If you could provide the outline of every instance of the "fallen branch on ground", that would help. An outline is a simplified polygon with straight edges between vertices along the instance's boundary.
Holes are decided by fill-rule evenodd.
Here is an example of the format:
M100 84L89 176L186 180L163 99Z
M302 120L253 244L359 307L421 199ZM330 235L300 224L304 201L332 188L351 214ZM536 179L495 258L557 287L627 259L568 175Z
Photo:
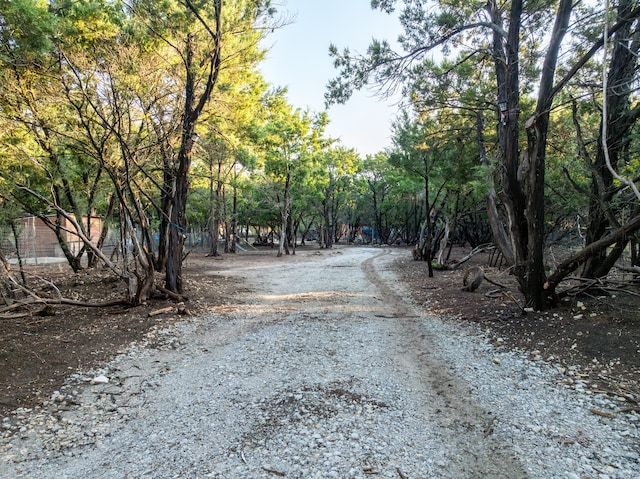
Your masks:
M485 273L484 279L491 284L493 284L493 285L503 289L508 289L506 286L492 280L486 276L486 274Z
M168 306L170 307L167 307L152 311L148 313L148 317L152 317L166 313L169 313L174 311L174 307L172 306Z
M285 476L285 473L277 470L264 466L261 468L267 472L272 473L278 476L283 477Z
M491 244L483 244L485 245L480 245L476 247L467 255L459 260L456 260L447 265L447 269L455 270L461 265L476 255L486 251L490 251L495 249L495 245Z
M24 307L38 304L39 305L67 305L84 307L99 308L105 307L129 305L129 303L125 300L116 300L101 302L93 302L74 300L62 297L53 299L47 298L43 298L31 293L31 298L23 300L15 300L15 302L9 306L0 309L0 314Z
M398 474L401 479L409 479L402 471L398 466L397 470Z
M604 417L611 418L615 418L616 416L616 414L591 408L590 411L591 413Z
M628 272L636 274L640 274L640 266L628 266L617 264L616 263L615 267L620 270L626 272Z
M24 313L6 314L0 314L0 320L18 319L31 316L31 313L27 312L22 312Z
M558 298L579 296L592 290L596 289L605 293L623 293L635 296L640 296L640 294L625 287L630 283L600 278L593 279L589 278L570 277L565 280L577 283L558 293Z
M175 293L161 286L157 285L155 287L158 291L172 299L176 301L177 302L183 302L189 300L186 296Z

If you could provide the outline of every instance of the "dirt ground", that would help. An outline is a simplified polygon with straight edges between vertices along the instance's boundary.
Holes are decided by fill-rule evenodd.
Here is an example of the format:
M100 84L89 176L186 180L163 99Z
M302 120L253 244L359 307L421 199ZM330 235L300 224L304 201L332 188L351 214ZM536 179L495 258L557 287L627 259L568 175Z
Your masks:
M575 373L572 378L580 379L594 390L625 397L634 406L640 397L640 287L629 278L621 278L630 293L616 291L600 297L588 296L571 297L555 310L543 313L524 312L514 279L504 271L487 266L491 257L486 253L478 254L455 270L435 271L435 278L428 278L426 263L412 260L411 251L408 247L406 257L393 265L409 288L416 302L432 313L444 316L464 326L477 323L498 347L522 350L534 360L545 360L562 368L571 368ZM163 327L183 318L176 311L155 315L148 314L175 305L168 301L152 300L145 305L133 308L91 308L56 305L51 307L33 306L25 316L17 318L0 314L0 417L5 417L18 407L32 408L51 396L69 374L99 365L122 351L133 342L140 341L151 328ZM256 253L237 253L209 259L204 253L191 252L184 266L188 313L202 314L234 301L236 295L246 290L241 279L230 274L235 265L253 262L303 261L306 255L321 254L317 247L300 248L294 257L276 258L275 251L269 248ZM66 298L97 302L117 298L123 293L123 285L105 271L97 270L75 274L64 264L27 266L29 286L50 297L60 294ZM489 280L506 287L501 288L485 280L475 292L461 292L463 276L468 267L482 265ZM470 249L454 249L451 259L462 258Z

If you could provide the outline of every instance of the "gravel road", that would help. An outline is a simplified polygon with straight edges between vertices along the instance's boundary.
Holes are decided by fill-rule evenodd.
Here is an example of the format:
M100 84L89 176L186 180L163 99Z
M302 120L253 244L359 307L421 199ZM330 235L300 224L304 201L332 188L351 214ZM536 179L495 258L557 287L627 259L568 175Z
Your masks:
M623 405L615 399L594 394L578 380L570 388L562 379L571 374L543 361L528 361L523 355L494 348L477 330L423 313L413 304L395 278L390 263L406 250L374 248L342 248L324 251L309 251L273 262L252 262L230 274L242 277L251 290L213 315L190 319L171 329L152 332L146 343L134 345L101 370L77 372L41 409L18 411L17 416L3 419L0 441L0 477L37 479L152 478L423 478L640 478L640 416L623 412L609 418L592 412L614 412Z

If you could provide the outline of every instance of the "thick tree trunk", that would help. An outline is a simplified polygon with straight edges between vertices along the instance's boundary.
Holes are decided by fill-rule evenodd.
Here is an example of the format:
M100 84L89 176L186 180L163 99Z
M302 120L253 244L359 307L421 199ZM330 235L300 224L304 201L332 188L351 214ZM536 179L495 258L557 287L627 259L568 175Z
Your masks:
M545 179L546 149L550 113L553 97L553 84L556 66L561 43L567 30L572 8L572 0L561 0L558 10L550 44L544 61L535 115L527 121L526 127L528 142L527 150L528 172L526 179L526 190L527 204L526 208L528 257L526 263L525 297L527 306L540 310L546 309L554 304L554 298L549 296L544 287L546 276L544 266L545 210L544 183ZM524 178L525 171L521 172Z
M519 142L519 59L520 32L522 11L522 0L514 0L511 5L509 28L506 49L500 58L496 58L499 98L506 100L507 110L503 115L499 128L499 137L502 165L502 199L507 212L509 237L514 255L514 273L519 283L521 290L526 293L528 285L527 278L528 239L525 196L518 175L520 165Z
M175 177L175 191L171 205L167 263L165 286L170 292L182 294L183 290L182 265L184 243L187 223L186 218L186 207L189 184L189 175L196 123L210 97L219 76L221 56L221 22L222 0L213 0L214 16L215 25L212 29L209 25L203 25L211 36L211 52L208 58L208 77L202 82L204 86L201 95L196 99L196 89L199 83L194 66L194 39L191 34L187 34L184 56L184 61L186 78L184 93L184 106L181 141L177 159L178 165ZM190 1L185 4L188 13L193 13L198 22L204 23L196 8Z
M170 291L181 294L183 290L182 265L182 258L186 236L186 203L188 191L188 181L187 176L184 170L188 170L190 163L189 155L181 154L185 157L180 160L182 166L178 171L175 195L171 210L169 234L168 239L169 246L167 258L166 279L165 287Z
M506 101L506 111L501 112L499 132L503 177L503 199L507 212L510 239L514 255L514 272L525 298L526 305L539 310L545 309L551 304L544 288L546 277L544 267L544 185L546 144L550 109L555 92L553 84L559 48L566 32L572 8L571 0L561 0L558 9L549 47L544 61L538 95L538 102L534 116L528 120L526 125L528 140L526 153L519 156L519 38L523 4L522 0L514 0L511 5L509 28L505 52L500 34L494 33L495 64L499 98ZM490 3L488 8L495 23L501 27L502 23L496 3Z

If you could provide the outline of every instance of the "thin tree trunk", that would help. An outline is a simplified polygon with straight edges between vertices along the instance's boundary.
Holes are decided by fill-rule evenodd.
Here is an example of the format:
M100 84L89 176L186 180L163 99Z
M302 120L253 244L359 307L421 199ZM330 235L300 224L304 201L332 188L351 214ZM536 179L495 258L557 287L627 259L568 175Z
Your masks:
M21 278L23 286L27 286L27 281L24 269L24 265L21 253L19 237L20 237L15 221L11 220L11 228L14 239L16 254ZM3 255L3 262L7 271L10 269L7 267L8 263Z
M237 174L234 179L233 190L232 216L231 219L231 238L230 253L236 253L237 231L237 188L236 184L237 180ZM234 167L235 170L235 164Z
M98 249L102 250L105 241L108 235L109 231L109 221L113 215L114 210L116 205L116 195L111 195L108 206L107 211L102 221L102 228L96 246ZM88 267L95 267L97 262L98 257L92 252L91 256L88 256L88 260L92 259Z
M221 216L222 190L223 186L221 180L221 166L222 160L218 158L217 167L217 175L215 179L213 177L213 173L211 170L210 191L210 211L209 226L210 240L211 242L208 256L218 256L219 230L220 232ZM213 185L215 182L215 191Z
M281 209L281 227L278 251L277 257L282 257L285 253L289 254L287 243L287 229L288 219L290 212L290 202L289 198L290 192L289 190L290 186L290 172L288 171L286 176L285 183L283 202Z

